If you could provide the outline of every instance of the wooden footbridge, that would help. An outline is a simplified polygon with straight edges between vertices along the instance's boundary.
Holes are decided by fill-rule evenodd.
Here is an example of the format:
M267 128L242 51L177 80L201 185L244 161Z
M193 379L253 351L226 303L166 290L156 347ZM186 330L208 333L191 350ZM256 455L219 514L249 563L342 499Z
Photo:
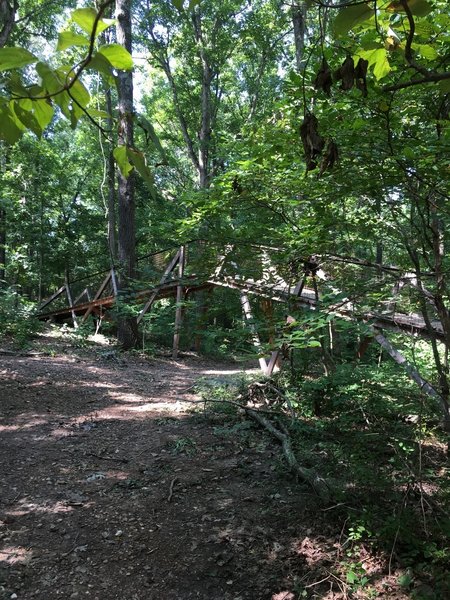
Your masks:
M271 375L279 359L280 348L274 348L270 356L265 357L253 318L250 297L287 304L287 311L302 308L312 310L321 309L340 318L365 322L372 328L373 336L396 361L405 366L406 361L381 332L387 329L424 337L434 336L443 340L442 324L436 319L427 324L420 315L396 311L394 301L373 311L360 311L354 302L333 286L333 281L324 269L343 259L335 257L315 257L302 261L294 268L287 264L280 249L253 245L241 246L228 245L219 253L214 245L197 241L172 249L155 252L138 260L138 278L126 290L118 291L116 268L70 281L66 279L65 283L39 306L38 317L43 320L71 321L75 328L91 315L99 322L121 299L143 304L137 319L139 324L156 300L173 296L177 302L174 339L174 357L177 357L183 300L196 292L217 287L236 290L240 296L243 316L248 324L254 345L258 352L261 370ZM407 368L408 373L423 387L428 384L417 373L414 377ZM354 259L353 263L366 267L374 266ZM337 299L325 303L324 297ZM395 267L386 267L387 271L392 270L399 271ZM397 282L402 278L398 272Z

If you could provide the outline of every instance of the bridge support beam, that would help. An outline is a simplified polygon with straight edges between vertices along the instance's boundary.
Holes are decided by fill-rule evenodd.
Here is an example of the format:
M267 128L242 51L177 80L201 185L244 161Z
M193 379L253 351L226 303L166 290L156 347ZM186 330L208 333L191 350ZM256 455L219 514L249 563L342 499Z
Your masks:
M241 291L241 304L244 318L249 324L252 336L252 341L255 348L260 356L259 359L258 358L261 371L265 374L267 374L268 368L266 360L262 355L262 347L260 339L253 321L253 317L249 300L247 294Z
M185 260L185 246L181 246L179 253L178 266L178 277L179 285L177 285L176 305L175 326L174 330L173 347L172 356L175 360L178 356L180 335L182 320L182 311L183 309L182 304L184 296L184 291L182 282L184 274Z

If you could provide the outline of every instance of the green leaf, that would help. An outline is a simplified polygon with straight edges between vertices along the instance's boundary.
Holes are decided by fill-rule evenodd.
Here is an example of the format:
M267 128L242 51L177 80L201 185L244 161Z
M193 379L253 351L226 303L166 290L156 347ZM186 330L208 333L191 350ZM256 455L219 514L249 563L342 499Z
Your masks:
M148 166L145 158L142 152L134 149L128 148L127 151L127 155L141 176L144 180L154 200L157 196L154 179L153 175Z
M163 147L162 146L158 136L155 131L153 126L144 116L139 116L138 123L142 128L148 137L152 142L155 148L160 155L164 163L168 163L167 156Z
M133 67L133 62L131 54L122 46L119 44L110 44L101 47L98 52L106 58L114 68L121 70L131 70Z
M406 572L398 577L397 582L399 586L406 588L410 586L413 582L414 580L411 574L412 573Z
M15 116L7 105L0 105L0 139L2 139L8 144L12 145L18 141L22 136L25 128Z
M50 102L46 98L41 100L33 100L34 115L43 131L51 121L54 113L54 109Z
M190 0L188 7L189 10L193 10L200 2L202 0Z
M19 72L13 71L9 76L8 86L13 93L17 96L25 97L29 95L29 91L23 86L22 80Z
M375 13L372 7L366 4L360 4L360 5L344 7L340 9L333 23L332 29L335 35L338 36L344 35L354 27L359 24L369 19Z
M20 100L15 102L14 103L14 112L16 116L26 128L34 133L40 138L42 134L42 128L33 113L33 108L31 100Z
M178 9L176 10L182 11L183 9L184 0L171 0L173 5Z
M353 584L358 581L358 575L355 573L351 571L349 571L346 578L348 583Z
M70 88L69 95L76 100L76 102L84 108L87 106L90 100L90 95L88 91L81 81L77 79ZM70 70L68 67L63 67L56 71L66 78ZM73 78L68 78L69 83Z
M411 11L414 16L423 17L430 13L433 9L433 6L426 0L408 0L408 5ZM393 12L405 12L404 8L402 4L399 0L394 0L387 8L388 11Z
M92 69L104 75L108 78L112 76L113 67L107 58L98 52L94 54L94 55L87 66L87 68Z
M70 118L70 112L69 108L70 98L64 91L64 87L66 83L64 74L62 75L56 71L55 71L46 63L39 62L36 66L36 70L41 78L43 87L47 93L54 95L53 98L54 102L58 105L66 118Z
M123 176L127 178L133 169L133 165L129 162L127 152L127 146L119 146L114 149L113 154L116 161Z
M388 55L386 49L382 48L371 50L362 50L358 52L357 57L365 58L369 63L368 67L373 67L373 72L376 79L378 80L386 76L390 72L391 68L387 57Z
M391 68L387 56L387 51L383 48L375 51L374 54L375 58L375 62L373 72L376 79L379 80L386 76L390 72Z
M414 149L408 146L405 146L402 151L402 155L409 159L413 160L415 159L417 155L416 151L414 151Z
M98 13L94 8L83 8L81 9L76 9L72 14L72 20L83 30L90 35L92 35L93 30L96 18ZM95 34L97 36L102 32L108 28L115 23L115 19L100 19L97 23Z
M447 80L443 80L438 83L440 90L444 93L450 93L450 79L445 79Z
M62 51L70 47L75 46L89 46L90 40L84 36L74 33L70 31L66 31L59 33L57 46L55 51Z
M432 61L437 59L438 58L438 54L436 50L433 46L424 44L416 44L412 46L414 50L420 53L420 54L424 59Z
M0 71L2 71L20 68L38 61L38 58L26 49L19 47L9 48L11 47L0 48Z
M63 79L62 81L57 74L47 63L39 62L36 66L36 70L42 81L43 86L49 94L53 94L63 89L65 83Z
M111 117L109 113L105 111L92 108L89 108L88 111L90 116L97 118L107 119Z

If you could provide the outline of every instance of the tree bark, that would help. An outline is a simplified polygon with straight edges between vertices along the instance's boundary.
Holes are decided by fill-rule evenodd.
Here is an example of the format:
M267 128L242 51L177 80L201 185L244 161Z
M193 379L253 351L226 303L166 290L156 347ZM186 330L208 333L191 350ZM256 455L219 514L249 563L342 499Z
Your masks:
M298 71L302 72L305 67L304 48L305 44L306 22L306 17L307 11L305 2L301 1L293 4L291 13L294 32L295 55L296 59L296 66Z
M118 232L119 288L119 296L124 300L126 289L135 274L135 224L134 173L132 172L125 178L119 170L118 179ZM133 79L131 71L119 71L117 79L118 95L118 145L133 147ZM116 30L118 43L131 53L132 47L131 22L131 0L116 0L116 17L117 21ZM118 341L124 349L129 349L135 346L137 342L137 323L134 317L119 314L118 321Z
M115 166L115 162L113 154L113 149L111 146L108 151L107 179L108 183L108 201L107 205L108 221L108 244L111 262L114 264L117 257L116 228L116 182L115 177L116 173ZM112 104L111 91L108 87L105 92L106 102L106 108L109 115L108 120L108 129L112 130L113 126L112 111Z
M202 190L208 188L210 179L209 164L209 156L211 137L211 93L212 71L208 58L203 37L201 18L200 12L196 11L193 18L195 36L202 68L201 87L201 124L199 134L198 166L199 186Z
M12 3L8 0L0 0L0 48L6 45L10 34L14 26L15 22L15 18L16 12L18 8L18 3L14 0Z
M0 206L0 287L4 287L5 283L6 254L6 212L5 208Z

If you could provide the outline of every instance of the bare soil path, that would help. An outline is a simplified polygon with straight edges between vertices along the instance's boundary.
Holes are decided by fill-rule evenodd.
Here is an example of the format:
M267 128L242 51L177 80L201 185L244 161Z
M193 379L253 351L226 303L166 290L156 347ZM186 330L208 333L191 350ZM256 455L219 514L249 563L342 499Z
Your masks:
M203 358L189 357L177 361L128 357L92 350L76 350L67 343L50 339L39 344L53 355L0 356L1 466L0 529L0 598L44 600L82 598L101 600L250 599L292 598L285 593L307 566L298 544L315 530L306 513L318 507L309 490L290 480L277 464L278 447L258 431L249 431L234 421L232 435L228 415L206 415L185 401L197 398L192 388L199 377L224 383L239 372L239 367L209 362Z

